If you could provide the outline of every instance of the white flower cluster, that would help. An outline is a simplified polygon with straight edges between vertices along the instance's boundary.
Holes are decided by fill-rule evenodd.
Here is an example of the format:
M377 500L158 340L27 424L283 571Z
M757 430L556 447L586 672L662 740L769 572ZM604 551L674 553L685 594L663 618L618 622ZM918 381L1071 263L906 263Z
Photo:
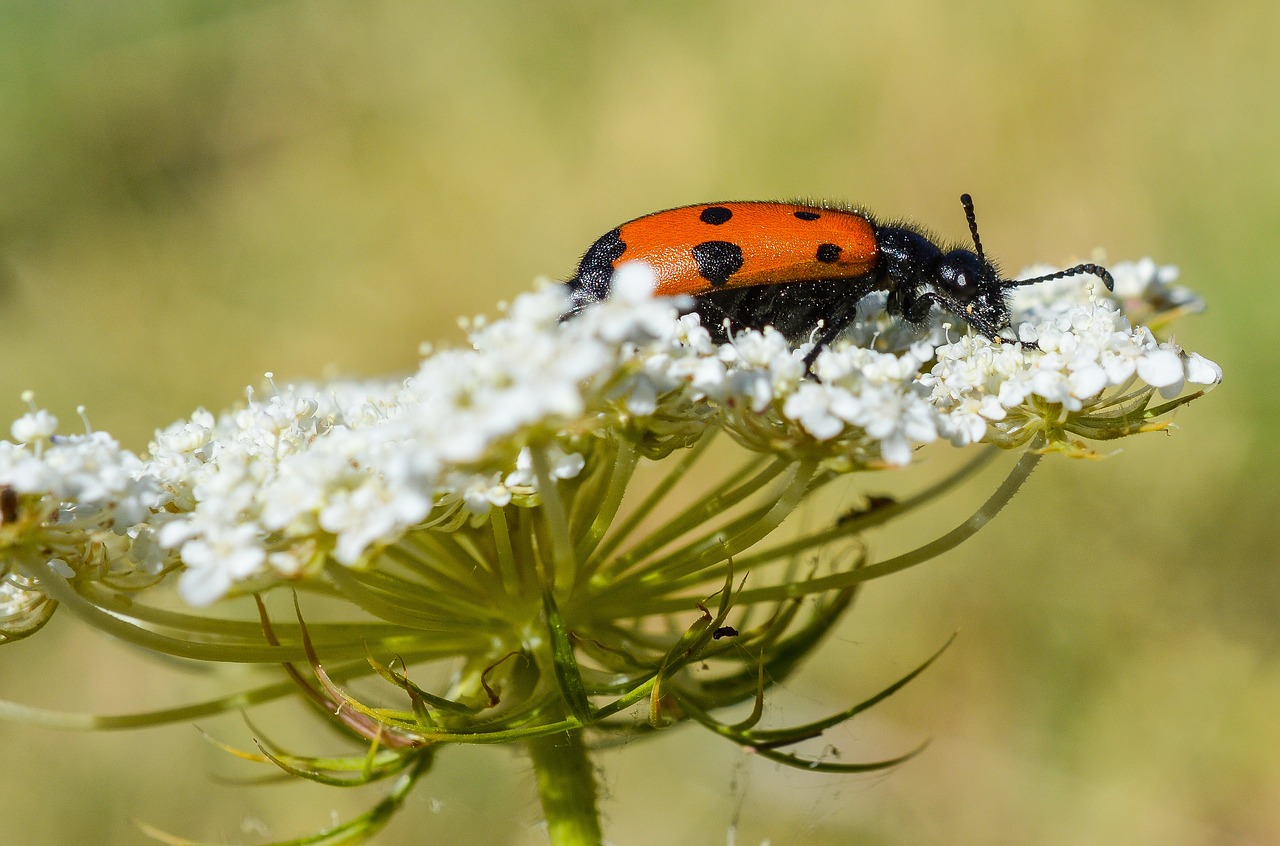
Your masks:
M558 286L519 297L501 320L472 325L472 348L429 353L416 374L400 382L345 382L278 389L218 418L204 410L157 433L145 463L100 435L53 439L51 421L36 411L15 424L14 437L27 445L0 444L0 485L56 505L43 522L63 527L93 524L122 534L156 568L164 550L182 564L181 593L191 604L209 604L239 586L314 573L328 561L363 567L412 528L484 520L493 507L537 502L539 473L568 479L589 468L593 451L605 438L624 439L652 456L689 444L710 425L721 426L753 450L814 457L843 468L908 464L919 445L942 439L961 445L983 440L1007 443L1051 414L1057 423L1094 408L1110 392L1129 389L1136 380L1167 393L1221 379L1216 365L1134 327L1111 300L1094 300L1086 285L1019 296L1020 337L1038 348L966 335L948 344L946 325L897 335L873 303L850 338L876 341L876 350L843 342L818 352L809 378L804 356L771 329L745 332L717 347L694 315L677 316L677 302L652 298L653 274L641 265L620 268L609 299L562 323L565 298ZM1126 298L1188 306L1195 298L1170 287L1171 274L1149 262L1115 269Z
M842 443L840 449L867 452L869 447L877 448L886 463L900 466L909 463L915 446L935 441L947 428L946 418L930 403L928 393L920 381L922 367L932 359L932 347L925 343L916 343L901 355L879 352L855 346L824 350L818 354L814 369L818 379L802 381L784 401L781 411L786 418L799 422L807 434L820 441L852 438L862 444Z
M58 420L46 410L34 409L11 425L12 441L0 441L0 634L6 636L27 627L44 600L23 564L46 564L65 577L85 575L98 579L159 572L165 559L148 521L159 505L159 485L146 474L143 461L102 431L76 435L57 435Z
M1069 415L1104 407L1116 391L1131 390L1139 380L1169 398L1181 393L1186 383L1215 385L1223 375L1217 365L1197 354L1187 354L1172 343L1159 343L1146 327L1134 327L1111 303L1102 301L1072 306L1053 319L1019 325L1020 339L1035 342L1040 349L1030 350L1014 344L996 344L982 336L970 335L936 349L937 362L920 382L931 389L931 402L959 423L952 440L959 444L976 439L988 423L1006 435L1025 430L1030 421L1067 424Z
M140 474L143 462L104 432L92 432L81 435L56 435L57 419L46 411L39 410L20 417L10 428L16 442L0 441L0 486L16 495L12 518L21 522L25 513L60 509L57 519L62 527L123 532L145 518L156 499L154 486Z
M574 430L589 431L606 424L596 418L610 401L655 412L655 388L642 370L639 350L681 349L673 304L651 298L652 277L635 271L618 279L617 297L584 319L557 328L566 301L558 289L518 297L504 319L474 327L471 350L445 350L426 357L417 373L400 384L374 383L290 388L215 421L207 412L169 427L153 444L152 472L164 481L178 513L166 516L159 540L179 552L185 567L179 586L189 602L204 605L224 595L238 582L310 572L329 556L345 566L361 565L373 551L400 538L411 526L479 517L537 489L529 449L537 448L549 461L552 477L569 478L583 469L584 456L563 447Z
M829 456L855 456L868 463L877 457L887 465L907 465L915 448L941 438L962 446L985 440L1010 445L1022 442L1047 424L1065 424L1069 415L1101 410L1122 390L1132 389L1139 380L1168 398L1178 395L1187 384L1212 385L1221 380L1221 370L1210 360L1157 339L1146 326L1134 326L1120 308L1145 316L1176 309L1200 310L1204 303L1188 289L1172 285L1178 270L1145 260L1113 266L1117 290L1113 298L1093 277L1070 277L1013 290L1013 320L1022 343L995 343L979 334L967 334L951 343L945 314L925 327L911 327L884 314L883 299L873 295L859 309L859 320L846 335L857 344L837 344L818 353L813 371L818 380L804 379L798 358L775 333L744 332L721 352L748 366L739 378L752 374L761 387L748 393L755 414L766 413L766 420L739 421L738 427L774 433L777 416L798 423L806 435L826 445ZM1052 273L1056 268L1034 268L1023 272L1025 277ZM783 400L766 412L774 397Z

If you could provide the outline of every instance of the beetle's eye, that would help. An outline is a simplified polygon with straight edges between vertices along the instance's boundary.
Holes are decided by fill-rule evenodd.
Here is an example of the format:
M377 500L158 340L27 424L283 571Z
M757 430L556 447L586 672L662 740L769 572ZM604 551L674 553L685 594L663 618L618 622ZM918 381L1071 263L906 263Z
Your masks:
M961 302L967 302L976 295L978 288L973 282L974 277L966 270L957 268L949 281L950 293Z

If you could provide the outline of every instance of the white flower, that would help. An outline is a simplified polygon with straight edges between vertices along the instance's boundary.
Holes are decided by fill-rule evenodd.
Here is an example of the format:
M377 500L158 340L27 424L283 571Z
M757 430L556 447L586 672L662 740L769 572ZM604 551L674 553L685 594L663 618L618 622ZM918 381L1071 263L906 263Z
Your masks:
M763 411L776 397L790 392L800 383L805 371L802 353L795 351L781 334L771 328L766 328L763 332L748 330L737 333L729 343L720 347L719 358L730 368L729 383L730 393L745 397L754 411Z
M798 421L809 434L821 441L833 439L844 430L845 421L832 411L834 389L829 386L814 382L805 382L783 403L783 414L789 418Z
M1214 385L1221 382L1223 374L1220 366L1197 353L1191 353L1186 362L1187 380L1194 384Z
M551 477L555 479L566 479L575 478L585 466L585 457L577 452L567 453L554 444L545 449L549 463ZM514 470L506 476L502 484L507 488L536 488L536 476L534 471L531 451L526 447L518 454Z
M1143 302L1162 312L1173 308L1185 308L1190 311L1203 311L1204 301L1196 293L1185 287L1174 284L1180 276L1177 266L1158 266L1151 258L1144 258L1136 262L1117 263L1109 268L1115 283L1114 296L1123 302Z
M1137 363L1136 368L1139 377L1154 387L1163 388L1180 385L1184 377L1184 362L1175 349L1161 348L1144 355Z
M335 559L341 564L352 565L359 563L367 550L373 543L396 537L409 527L423 520L431 508L431 501L427 497L412 491L393 488L381 483L376 477L369 476L365 483L348 491L337 491L330 496L319 512L317 521L320 528L338 537L334 552Z
M11 426L11 432L15 440L19 443L31 443L49 440L57 430L58 424L57 418L45 409L36 409L17 419Z
M902 466L909 463L913 445L931 442L938 437L937 411L924 399L911 391L897 390L891 385L875 385L849 398L839 409L846 421L861 427L872 437L880 441L882 456L890 464Z

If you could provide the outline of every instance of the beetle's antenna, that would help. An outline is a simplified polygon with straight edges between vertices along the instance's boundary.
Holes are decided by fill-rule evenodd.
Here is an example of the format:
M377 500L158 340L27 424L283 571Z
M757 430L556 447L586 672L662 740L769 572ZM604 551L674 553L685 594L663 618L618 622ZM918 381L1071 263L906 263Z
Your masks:
M981 261L985 263L985 258L983 249L978 232L974 207L972 197L966 193L961 195L960 199L964 209L978 257Z
M1006 280L1001 287L1018 287L1070 276L1085 274L1091 274L1101 279L1109 291L1114 291L1114 282L1110 273L1104 268L1098 265L1090 263L1085 263L1054 273L1023 280Z
M1101 279L1109 291L1114 291L1114 279L1106 268L1091 263L1084 263L1058 272L1023 280L1001 280L1001 288L1019 287L1060 278L1084 274L1091 274ZM971 196L965 192L961 198L978 257L985 263L985 257L978 232L974 207Z

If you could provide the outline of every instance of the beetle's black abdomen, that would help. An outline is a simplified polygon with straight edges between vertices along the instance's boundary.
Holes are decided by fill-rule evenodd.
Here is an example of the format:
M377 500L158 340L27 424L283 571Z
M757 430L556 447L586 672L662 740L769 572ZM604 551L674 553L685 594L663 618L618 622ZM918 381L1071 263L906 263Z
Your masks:
M795 345L826 336L831 328L843 329L853 321L858 303L875 287L874 277L869 275L855 279L801 282L717 291L696 297L694 310L701 315L703 325L718 343L727 339L724 326L727 317L730 333L748 328L761 329L771 325ZM820 320L825 330L814 335Z

